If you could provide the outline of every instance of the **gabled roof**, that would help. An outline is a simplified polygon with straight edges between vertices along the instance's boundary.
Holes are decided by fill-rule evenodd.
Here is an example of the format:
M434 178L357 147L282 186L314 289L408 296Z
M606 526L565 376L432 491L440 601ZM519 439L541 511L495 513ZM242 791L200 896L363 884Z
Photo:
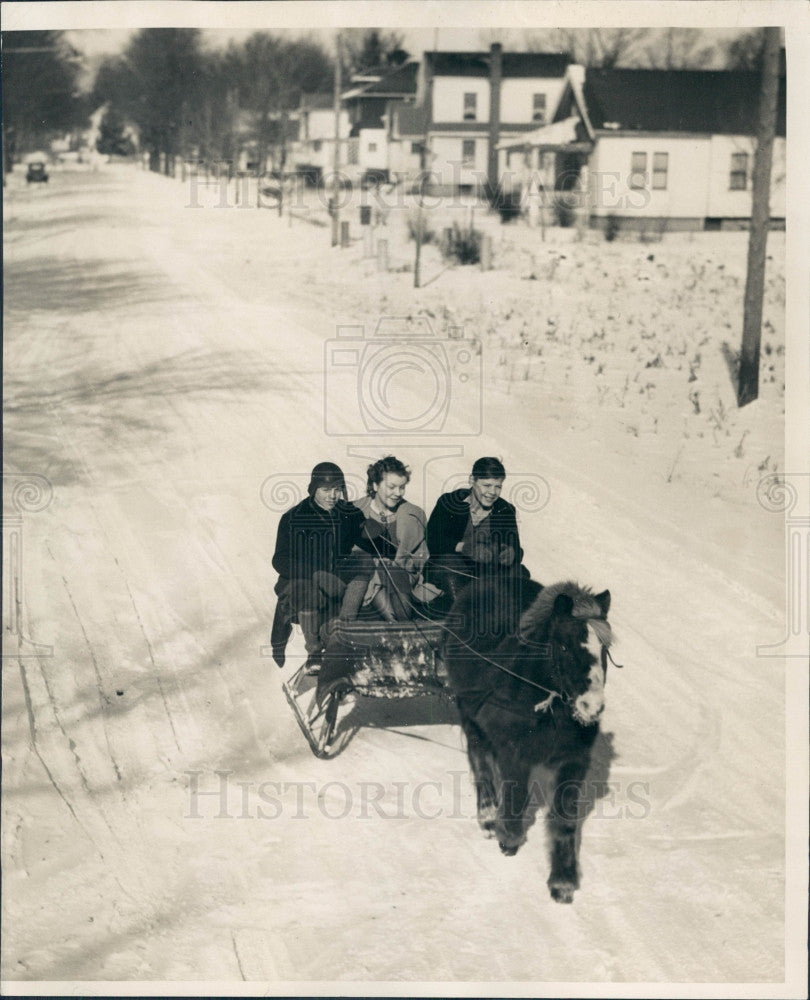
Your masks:
M566 67L571 61L568 55L561 53L504 52L502 56L502 77L545 78L558 78L564 76ZM488 77L490 73L490 52L451 52L447 51L433 52L427 51L424 56L434 76Z
M629 130L659 132L688 132L712 134L750 135L756 134L761 77L758 72L736 71L614 69L589 69L585 78L584 98L593 128L599 130ZM777 134L784 137L786 129L785 77L781 77L777 109Z
M402 66L389 73L377 82L371 84L363 91L370 96L404 96L415 95L416 91L419 66L419 62L413 61Z

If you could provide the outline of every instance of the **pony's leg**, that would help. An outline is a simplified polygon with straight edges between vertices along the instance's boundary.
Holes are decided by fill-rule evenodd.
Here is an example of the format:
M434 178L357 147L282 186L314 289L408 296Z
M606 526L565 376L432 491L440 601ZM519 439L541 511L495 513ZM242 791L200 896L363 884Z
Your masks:
M496 760L496 766L499 770L499 804L495 830L501 852L508 856L513 856L526 840L524 815L529 799L529 787L530 765L515 755L510 754L506 759Z
M582 795L582 787L588 764L581 762L570 762L561 766L555 779L552 806L546 819L551 839L551 869L548 884L552 898L557 902L572 903L575 890L579 887L576 841L580 819L580 807Z
M497 801L493 760L491 748L482 730L472 720L462 716L462 725L466 738L468 755L475 782L477 806L477 817L479 825L488 838L492 835L497 815Z

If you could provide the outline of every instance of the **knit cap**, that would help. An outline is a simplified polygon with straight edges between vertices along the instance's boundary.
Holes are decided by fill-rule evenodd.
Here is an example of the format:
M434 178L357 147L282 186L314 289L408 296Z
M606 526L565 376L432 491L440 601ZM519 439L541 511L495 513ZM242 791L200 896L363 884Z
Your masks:
M333 487L338 486L345 494L345 482L344 475L340 467L333 463L329 462L321 462L314 467L311 474L311 479L308 488L308 493L312 498L318 488L325 487Z

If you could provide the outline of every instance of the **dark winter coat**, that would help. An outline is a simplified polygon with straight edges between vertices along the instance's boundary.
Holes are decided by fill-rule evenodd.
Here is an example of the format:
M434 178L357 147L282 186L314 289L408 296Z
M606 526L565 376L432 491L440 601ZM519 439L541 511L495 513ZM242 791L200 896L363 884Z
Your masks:
M428 521L426 534L428 547L431 557L454 554L457 546L463 539L470 519L470 506L467 500L471 492L469 488L462 488L440 496ZM502 546L511 546L515 552L515 564L521 563L523 551L520 545L515 506L500 497L495 502L488 517L491 542L498 549Z
M331 512L320 508L310 496L282 515L278 528L276 546L272 564L281 579L279 583L293 579L310 579L316 571L335 572L338 560L347 555L358 541L365 521L363 513L353 504L340 501Z

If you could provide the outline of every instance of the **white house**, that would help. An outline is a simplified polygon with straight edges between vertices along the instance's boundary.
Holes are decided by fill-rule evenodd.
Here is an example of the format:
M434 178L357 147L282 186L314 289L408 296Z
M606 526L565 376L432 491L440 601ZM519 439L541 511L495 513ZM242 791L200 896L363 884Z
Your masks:
M341 96L348 111L351 125L346 162L349 170L361 175L367 170L390 176L407 171L407 163L403 161L401 144L395 133L395 122L401 110L413 105L416 95L419 64L413 60L390 70L378 79L358 87L354 87Z
M498 43L492 45L489 52L426 52L419 101L427 110L426 140L429 151L429 167L439 188L453 191L480 190L497 183L499 174L498 143L513 139L550 121L566 84L565 72L570 58L560 53L504 53Z
M297 119L298 125L297 137L292 144L290 159L296 168L317 167L324 176L331 173L334 168L334 154L336 123L333 94L306 94L301 97L300 106L291 114ZM348 111L341 106L338 118L339 163L343 164L346 160L346 150L351 129Z
M759 73L735 71L674 71L623 69L589 69L585 75L580 67L572 67L551 124L517 140L502 143L511 171L536 171L553 156L553 188L558 192L581 185L588 188L587 205L592 225L603 226L610 215L616 217L624 227L659 225L672 229L724 228L747 224L751 211L752 172L760 85ZM770 208L773 220L785 218L785 77L781 77ZM568 123L566 135L560 131L563 122Z

